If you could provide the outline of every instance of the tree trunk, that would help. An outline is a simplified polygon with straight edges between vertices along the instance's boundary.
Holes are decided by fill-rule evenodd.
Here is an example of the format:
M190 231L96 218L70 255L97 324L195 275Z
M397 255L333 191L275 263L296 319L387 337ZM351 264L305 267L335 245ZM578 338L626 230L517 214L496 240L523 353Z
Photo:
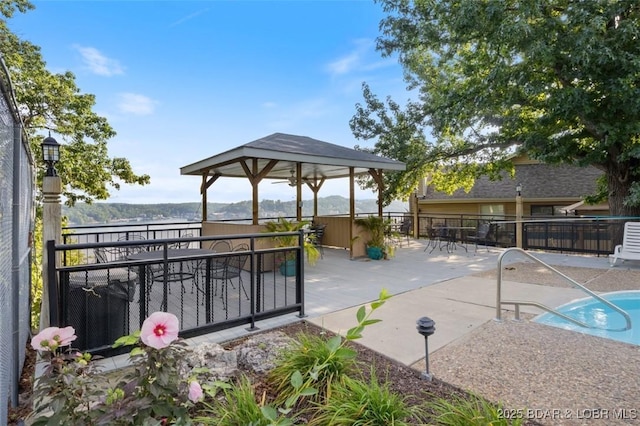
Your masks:
M624 206L624 198L628 195L632 184L631 175L627 169L621 163L610 166L607 172L608 196L609 209L611 216L628 217L640 217L640 206ZM624 229L623 223L627 221L617 221L612 228L612 241L613 247L618 244L622 244Z

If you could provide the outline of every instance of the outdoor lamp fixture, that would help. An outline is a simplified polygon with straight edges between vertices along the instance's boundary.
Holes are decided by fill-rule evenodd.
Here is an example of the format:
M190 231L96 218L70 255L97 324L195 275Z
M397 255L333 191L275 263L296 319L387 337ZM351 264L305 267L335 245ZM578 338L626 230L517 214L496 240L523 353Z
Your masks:
M432 376L429 371L429 361L428 340L428 336L434 334L435 330L435 322L428 317L422 317L416 321L418 333L424 336L425 340L425 356L426 370L422 373L422 377L430 381L432 380Z
M52 138L49 131L49 136L44 139L41 145L42 149L43 160L47 165L46 176L57 176L57 173L55 169L55 165L59 160L60 156L59 151L60 145L53 137Z
M519 198L521 196L522 188L522 184L520 183L518 183L516 187L516 193Z

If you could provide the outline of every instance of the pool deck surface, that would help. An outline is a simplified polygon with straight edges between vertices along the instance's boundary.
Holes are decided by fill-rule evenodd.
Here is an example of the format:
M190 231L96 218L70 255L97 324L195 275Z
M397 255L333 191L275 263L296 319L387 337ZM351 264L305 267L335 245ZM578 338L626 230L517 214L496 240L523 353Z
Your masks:
M496 273L498 259L503 249L468 246L467 251L460 247L452 253L436 249L430 253L425 240L412 240L397 249L395 257L389 260L350 259L346 250L324 248L324 257L315 265L305 267L305 320L341 334L356 324L356 310L376 299L383 287L393 296L372 315L382 321L366 328L360 343L401 363L421 371L425 371L425 339L416 331L416 321L425 315L435 321L435 332L428 340L430 371L435 377L505 404L509 408L528 411L514 411L513 415L531 418L545 424L640 424L640 347L526 321L512 321L512 311L501 310L502 321L496 321ZM566 286L533 284L524 279L502 281L502 299L532 300L553 307L586 296L582 291ZM539 259L555 267L562 266L584 269L588 274L609 277L604 272L614 270L618 275L627 273L635 283L640 274L640 262L626 262L611 269L606 257L531 252ZM249 334L243 326L233 329L192 339L193 343L208 341L222 342ZM300 320L295 314L258 322L259 329L264 330ZM511 253L503 259L503 269L527 261L520 254ZM521 311L526 317L542 312L535 308L522 307ZM117 367L127 361L116 356L113 360Z

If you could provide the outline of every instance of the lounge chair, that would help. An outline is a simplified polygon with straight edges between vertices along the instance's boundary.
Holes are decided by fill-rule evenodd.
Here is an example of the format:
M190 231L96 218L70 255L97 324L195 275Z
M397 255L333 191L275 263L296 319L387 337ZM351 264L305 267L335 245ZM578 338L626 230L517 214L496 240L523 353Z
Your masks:
M614 253L610 255L610 262L612 266L615 265L618 259L623 260L640 260L640 222L626 222L624 228L623 245L616 245L614 249Z

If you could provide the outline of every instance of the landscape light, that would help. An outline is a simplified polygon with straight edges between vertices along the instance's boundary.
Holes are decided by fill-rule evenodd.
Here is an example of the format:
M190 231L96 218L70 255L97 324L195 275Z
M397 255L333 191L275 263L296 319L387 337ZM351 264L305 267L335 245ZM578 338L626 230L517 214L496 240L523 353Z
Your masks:
M430 381L432 380L432 376L429 371L429 361L428 340L428 336L434 334L435 330L435 322L428 317L423 317L417 320L417 329L420 334L424 336L425 340L425 356L426 370L422 373L422 377Z

